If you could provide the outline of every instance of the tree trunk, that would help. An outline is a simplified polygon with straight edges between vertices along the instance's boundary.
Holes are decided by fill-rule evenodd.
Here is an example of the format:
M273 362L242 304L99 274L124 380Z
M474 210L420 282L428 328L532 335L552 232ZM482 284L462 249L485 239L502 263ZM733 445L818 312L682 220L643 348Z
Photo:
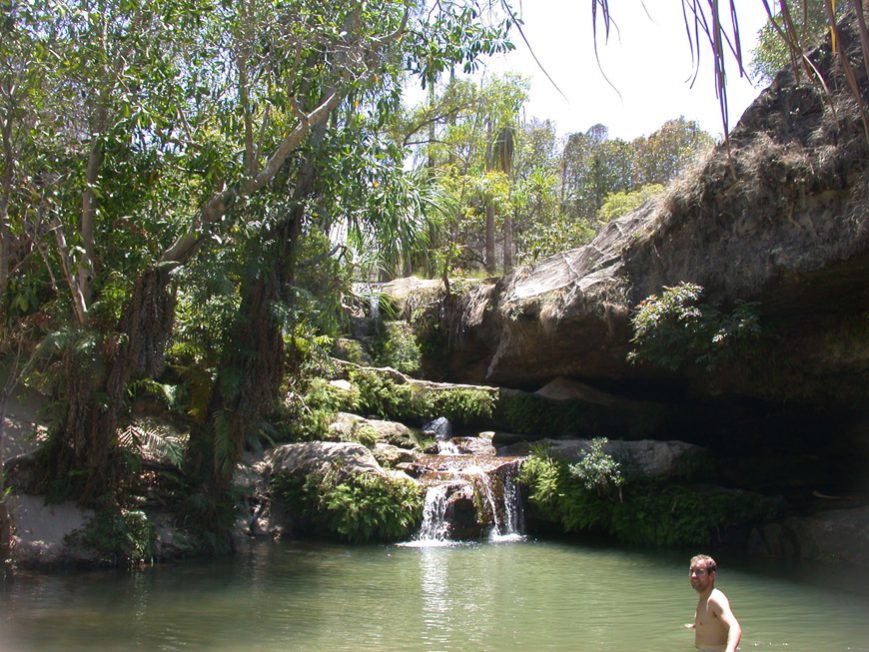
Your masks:
M76 352L79 347L69 346L63 359L67 411L50 451L48 483L55 491L88 505L112 493L119 479L117 438L118 420L123 409L126 386L132 379L157 376L163 369L165 351L173 325L175 296L170 290L168 271L150 269L137 279L133 294L115 333L106 334L97 344L96 355L85 356Z
M12 538L12 523L8 508L4 498L0 495L0 579L3 579L10 561Z
M494 274L496 269L495 250L495 212L491 199L486 199L486 231L485 254L485 269L490 274Z
M267 243L273 243L272 250L265 257L266 262L253 282L242 288L242 300L236 325L224 350L220 373L205 424L196 430L191 447L190 468L192 475L204 483L212 501L219 502L226 497L236 463L240 461L246 440L274 407L283 376L285 353L281 321L275 316L275 304L290 304L293 298L287 291L294 281L298 241L301 237L305 200L311 196L317 175L316 156L311 156L299 172L293 196L294 204L281 221L262 239ZM314 147L324 139L327 124L321 123L312 131L310 143Z
M4 156L4 170L0 184L0 298L4 294L9 281L11 250L11 235L8 214L12 193L14 156L11 138L11 116L7 115L2 127L2 140Z
M509 213L505 216L503 250L503 272L506 274L512 270L514 264L513 243L513 221L512 217Z

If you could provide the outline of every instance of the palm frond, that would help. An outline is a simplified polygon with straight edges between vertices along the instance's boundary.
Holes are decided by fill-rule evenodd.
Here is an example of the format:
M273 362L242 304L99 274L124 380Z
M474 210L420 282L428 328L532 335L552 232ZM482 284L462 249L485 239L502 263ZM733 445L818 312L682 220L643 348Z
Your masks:
M156 428L140 424L131 424L118 433L118 443L122 449L144 460L165 464L181 469L183 463L186 444L186 440L182 437L175 436L162 433Z

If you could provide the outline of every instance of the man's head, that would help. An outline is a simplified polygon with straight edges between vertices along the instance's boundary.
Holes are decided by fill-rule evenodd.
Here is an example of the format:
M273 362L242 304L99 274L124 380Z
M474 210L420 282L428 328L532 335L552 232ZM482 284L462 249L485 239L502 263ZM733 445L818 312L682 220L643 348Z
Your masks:
M703 593L714 585L715 576L717 569L717 565L714 559L707 555L696 555L690 560L689 574L691 585L698 593Z

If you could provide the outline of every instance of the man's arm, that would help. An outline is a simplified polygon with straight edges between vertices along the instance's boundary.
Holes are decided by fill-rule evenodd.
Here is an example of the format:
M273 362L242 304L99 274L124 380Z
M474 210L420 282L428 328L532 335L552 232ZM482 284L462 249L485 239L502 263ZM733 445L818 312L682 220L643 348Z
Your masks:
M710 598L709 603L712 608L714 613L728 629L727 640L725 652L735 652L741 639L741 626L732 611L727 598L722 592L716 591Z

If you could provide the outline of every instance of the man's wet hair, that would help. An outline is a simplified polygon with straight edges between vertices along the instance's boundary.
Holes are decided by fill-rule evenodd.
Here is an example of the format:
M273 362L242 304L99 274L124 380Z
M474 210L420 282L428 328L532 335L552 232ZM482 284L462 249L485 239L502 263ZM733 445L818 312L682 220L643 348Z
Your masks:
M711 556L703 554L699 554L692 557L689 564L693 567L699 562L704 562L707 573L717 572L717 564Z

